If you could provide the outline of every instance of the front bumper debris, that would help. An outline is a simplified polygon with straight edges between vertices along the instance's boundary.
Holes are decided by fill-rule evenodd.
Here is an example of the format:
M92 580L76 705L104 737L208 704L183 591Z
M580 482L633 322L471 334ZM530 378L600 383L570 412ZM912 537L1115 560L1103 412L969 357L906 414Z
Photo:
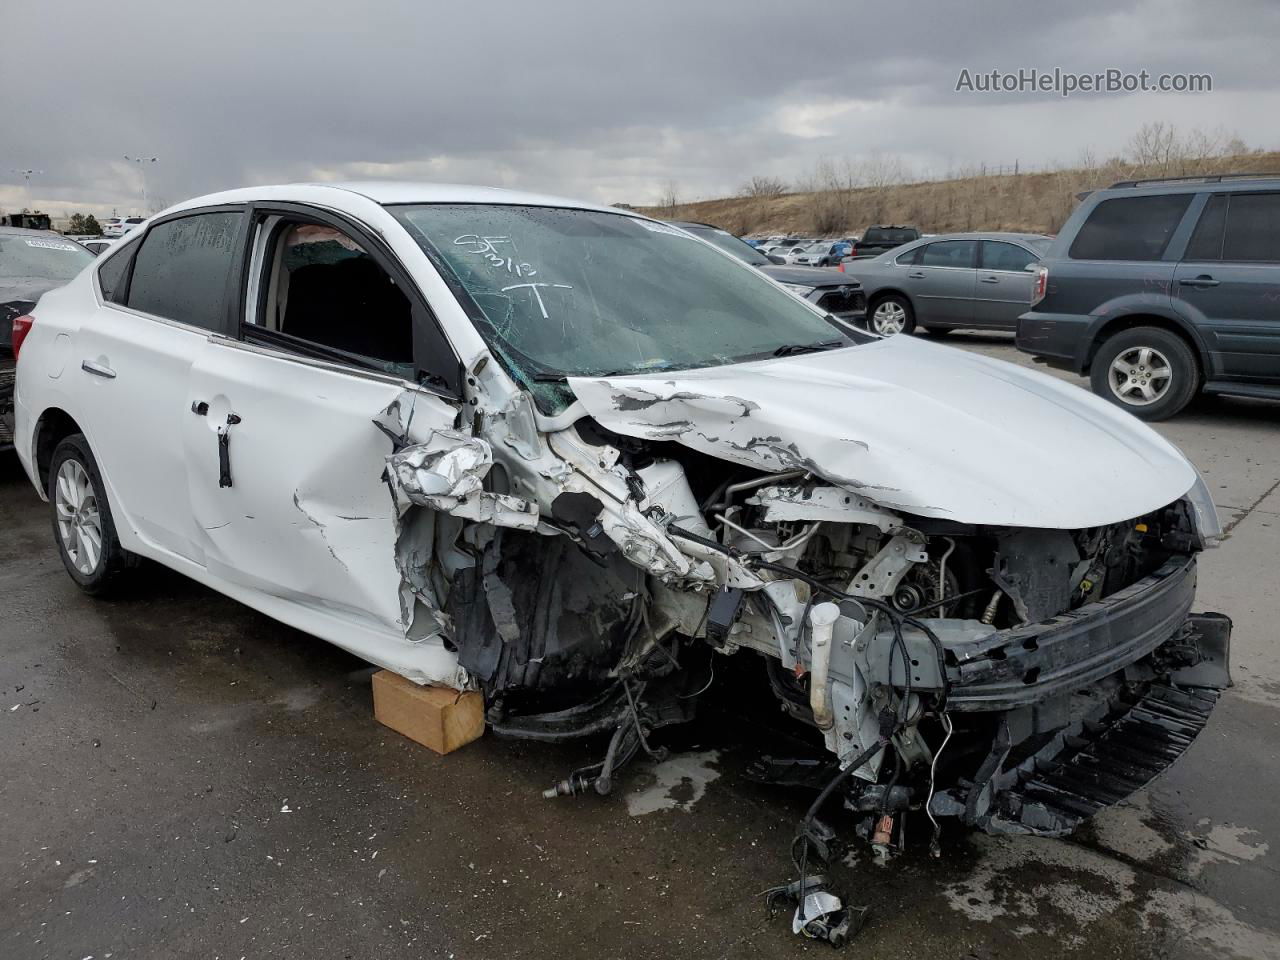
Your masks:
M1196 557L1176 556L1149 575L1110 596L1043 622L1024 625L996 632L973 643L950 647L948 710L955 712L980 712L1009 709L1038 703L1088 686L1146 656L1177 633L1188 617L1196 591Z
M1059 836L1070 833L1084 820L1146 786L1183 755L1206 724L1222 689L1232 684L1227 669L1232 622L1221 614L1196 614L1183 621L1173 635L1150 653L1102 682L1033 707L999 713L991 750L975 776L935 795L928 809L935 816L954 816L989 833ZM1044 714L1070 718L1058 729L1044 729Z

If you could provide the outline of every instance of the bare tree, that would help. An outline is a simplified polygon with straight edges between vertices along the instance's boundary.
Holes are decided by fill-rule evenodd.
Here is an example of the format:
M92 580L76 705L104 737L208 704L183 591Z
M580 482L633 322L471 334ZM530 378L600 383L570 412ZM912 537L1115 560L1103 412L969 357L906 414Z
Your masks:
M1162 121L1144 123L1130 139L1128 146L1128 156L1135 164L1148 169L1157 174L1170 174L1180 158L1182 149L1176 128Z
M741 188L743 196L759 199L772 199L783 196L787 191L787 184L777 176L754 176Z
M659 206L665 209L667 217L674 217L680 204L678 185L674 180L668 180L664 188L660 199Z

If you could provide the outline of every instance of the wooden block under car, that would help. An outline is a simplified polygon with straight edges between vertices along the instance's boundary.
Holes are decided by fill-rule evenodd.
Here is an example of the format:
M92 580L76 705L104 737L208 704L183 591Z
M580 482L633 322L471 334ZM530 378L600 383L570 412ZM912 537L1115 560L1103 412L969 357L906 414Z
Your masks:
M390 671L383 670L373 675L372 682L375 718L381 723L440 754L447 754L480 737L485 729L483 698L477 691L461 692L453 689L419 685Z

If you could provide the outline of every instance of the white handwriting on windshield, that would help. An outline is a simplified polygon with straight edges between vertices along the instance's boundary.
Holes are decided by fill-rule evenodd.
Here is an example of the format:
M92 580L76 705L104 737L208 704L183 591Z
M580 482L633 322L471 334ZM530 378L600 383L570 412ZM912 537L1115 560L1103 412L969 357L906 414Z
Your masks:
M542 315L543 319L550 319L539 288L555 288L573 290L572 285L537 282L528 283L513 285L501 288L501 292L506 292L517 289L530 289Z
M526 262L520 262L511 257L504 255L498 248L498 244L511 244L510 236L482 236L474 234L458 236L453 243L470 253L481 256L492 266L499 269L504 269L518 277L537 275L536 269Z

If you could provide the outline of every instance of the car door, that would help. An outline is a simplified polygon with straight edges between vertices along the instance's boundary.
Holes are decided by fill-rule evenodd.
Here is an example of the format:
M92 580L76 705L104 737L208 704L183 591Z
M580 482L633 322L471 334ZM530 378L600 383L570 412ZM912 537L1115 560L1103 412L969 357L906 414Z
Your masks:
M204 549L187 500L183 435L189 372L211 335L228 332L230 305L238 275L236 250L246 217L243 207L220 207L181 212L158 222L103 261L96 277L101 304L75 336L72 375L79 380L81 407L78 413L112 497L121 539L126 548L139 549L138 539L153 551L204 565Z
M1209 197L1174 274L1173 306L1201 331L1211 357L1210 378L1280 383L1280 193L1216 193Z
M1000 329L1015 330L1019 316L1029 309L1035 276L1026 269L1040 259L1034 251L1015 243L988 239L980 242L979 263L974 291L973 318L975 326Z
M973 322L973 302L976 277L977 241L971 239L935 241L917 249L914 262L908 265L904 281L915 308L917 323L923 326L964 326Z
M207 343L191 369L184 435L192 510L202 530L209 572L233 585L382 633L406 634L410 617L402 605L396 550L400 521L383 474L399 435L405 443L454 426L459 414L457 364L434 322L406 273L374 237L317 211L254 209L245 320L239 338L215 338ZM308 629L343 643L321 624ZM428 560L432 544L419 547Z

